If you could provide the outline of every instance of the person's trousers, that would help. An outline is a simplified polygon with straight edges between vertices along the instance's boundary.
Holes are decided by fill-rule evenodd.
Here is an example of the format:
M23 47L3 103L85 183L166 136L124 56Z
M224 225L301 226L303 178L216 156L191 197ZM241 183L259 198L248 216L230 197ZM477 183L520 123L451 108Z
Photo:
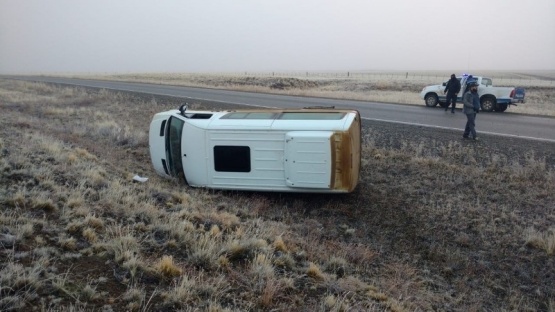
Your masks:
M454 111L456 107L457 95L457 94L449 92L447 92L446 99L446 101L447 105L445 109L447 110L449 107L450 102L452 107L451 109Z
M476 138L475 121L476 117L476 113L469 113L471 114L466 114L467 118L467 122L465 128L463 136L465 137L469 137Z

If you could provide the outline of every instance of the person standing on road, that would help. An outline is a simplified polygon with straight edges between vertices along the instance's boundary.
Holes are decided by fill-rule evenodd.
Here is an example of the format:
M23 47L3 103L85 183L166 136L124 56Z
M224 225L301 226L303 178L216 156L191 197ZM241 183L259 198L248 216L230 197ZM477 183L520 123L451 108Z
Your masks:
M461 87L461 85L460 81L456 78L455 74L452 74L450 79L447 83L444 91L444 95L446 92L446 104L445 111L447 111L449 107L449 104L452 103L451 113L455 113L456 102L457 100L457 96L460 91Z
M480 107L480 102L479 97L477 92L478 84L474 82L471 82L469 91L463 94L463 112L467 117L467 121L463 135L463 139L472 139L476 141L478 140L475 128L476 115L479 111Z

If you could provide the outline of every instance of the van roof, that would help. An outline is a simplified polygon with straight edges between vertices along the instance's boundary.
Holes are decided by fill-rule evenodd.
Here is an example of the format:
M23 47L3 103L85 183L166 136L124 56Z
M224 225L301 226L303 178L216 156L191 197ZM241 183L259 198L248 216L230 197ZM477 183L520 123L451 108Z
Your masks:
M174 110L170 113L188 118L190 123L205 129L238 128L236 129L248 128L253 130L257 128L276 128L285 129L322 130L322 129L335 130L345 129L359 114L357 110L343 109L317 108L311 108L309 109L244 109L220 111L207 111L185 110L183 116L179 110Z

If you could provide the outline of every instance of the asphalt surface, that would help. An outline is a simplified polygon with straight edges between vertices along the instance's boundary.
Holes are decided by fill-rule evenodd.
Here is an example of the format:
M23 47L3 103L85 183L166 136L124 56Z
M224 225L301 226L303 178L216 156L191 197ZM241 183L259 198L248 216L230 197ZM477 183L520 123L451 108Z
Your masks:
M0 76L0 78L6 78L54 83L133 92L178 97L186 99L252 106L291 108L298 108L312 106L332 106L359 110L363 119L397 124L401 124L443 130L451 130L462 131L467 119L459 108L454 115L439 107L431 108L425 106L396 104L306 97L290 96L200 88L152 84L66 78L39 76ZM477 129L480 133L488 135L555 143L555 118L508 113L489 113L481 112L477 118Z

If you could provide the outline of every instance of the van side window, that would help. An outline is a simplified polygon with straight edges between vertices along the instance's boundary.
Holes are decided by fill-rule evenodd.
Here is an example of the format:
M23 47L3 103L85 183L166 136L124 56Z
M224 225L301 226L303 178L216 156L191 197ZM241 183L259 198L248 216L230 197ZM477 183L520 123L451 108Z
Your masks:
M250 147L246 146L214 146L214 163L215 171L220 172L251 172Z

